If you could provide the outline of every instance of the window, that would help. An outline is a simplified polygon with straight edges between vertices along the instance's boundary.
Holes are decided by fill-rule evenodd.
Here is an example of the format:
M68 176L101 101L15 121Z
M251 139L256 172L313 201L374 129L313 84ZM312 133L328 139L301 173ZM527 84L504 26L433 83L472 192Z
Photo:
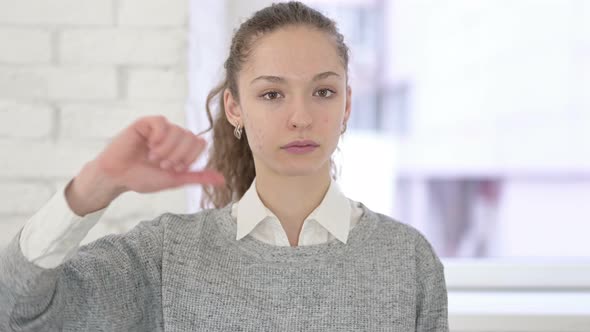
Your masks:
M424 233L450 269L481 271L480 266L531 266L531 271L550 264L563 285L590 288L590 277L587 282L559 273L559 265L550 262L567 260L585 276L590 275L590 244L584 238L590 229L590 136L590 90L588 82L590 63L589 5L581 1L513 1L509 7L493 1L323 1L307 1L336 20L351 49L350 80L353 90L353 110L348 130L340 144L341 153L335 157L342 165L341 185L349 197L362 201L371 208L414 226ZM204 130L207 123L203 112L204 96L219 79L232 28L256 9L229 1L229 7L207 4L207 10L193 10L191 40L208 48L193 47L190 121L196 131ZM495 274L489 270L481 286L493 284L493 277L501 287L510 285L503 276L513 275L506 269L498 267ZM478 281L469 281L450 270L449 283L455 287L473 287ZM213 31L204 28L214 23L226 22L227 30ZM195 210L200 197L196 189L188 198ZM365 183L380 183L380 192L377 196ZM548 281L533 285L553 287L559 284ZM371 174L366 174L366 164L374 165ZM515 279L513 287L527 286ZM271 2L258 3L261 8Z

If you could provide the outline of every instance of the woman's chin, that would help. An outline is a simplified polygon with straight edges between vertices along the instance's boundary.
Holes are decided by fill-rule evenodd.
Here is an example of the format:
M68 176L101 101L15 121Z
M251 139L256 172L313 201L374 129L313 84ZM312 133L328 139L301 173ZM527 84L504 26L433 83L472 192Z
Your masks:
M279 173L282 175L292 177L304 177L313 175L317 173L317 171L296 170L286 170L286 171Z
M287 164L281 165L278 173L287 176L308 176L315 175L320 172L322 172L324 167L318 165L317 161L310 161L308 162L301 161L297 162L291 162Z

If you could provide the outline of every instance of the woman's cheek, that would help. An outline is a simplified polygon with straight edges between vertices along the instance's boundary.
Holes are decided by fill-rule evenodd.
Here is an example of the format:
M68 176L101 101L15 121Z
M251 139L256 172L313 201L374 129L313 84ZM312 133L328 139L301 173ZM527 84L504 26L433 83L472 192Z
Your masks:
M252 150L258 151L262 151L264 144L264 140L265 136L262 129L265 124L265 119L260 119L254 118L252 122L250 114L246 113L245 116L245 121L247 121L248 126L250 129L248 137L250 145Z
M252 142L256 151L262 151L265 145L264 142L265 138L265 134L263 130L259 127L255 127L253 131L254 133L253 138L253 142Z
M337 120L329 117L324 117L319 121L321 122L323 127L328 130L330 131L334 130L335 131L337 130L339 123L338 125Z
M257 149L260 151L262 151L264 147L264 143L265 137L264 132L260 129L258 129L257 138Z

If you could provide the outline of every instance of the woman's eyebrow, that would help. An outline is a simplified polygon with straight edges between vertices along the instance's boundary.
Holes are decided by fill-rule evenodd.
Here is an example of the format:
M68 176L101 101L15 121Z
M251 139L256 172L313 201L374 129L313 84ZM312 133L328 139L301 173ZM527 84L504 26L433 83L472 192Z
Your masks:
M254 83L255 81L259 80L263 80L274 83L286 83L286 79L282 77L278 76L267 75L263 75L258 77L251 81L250 85ZM312 81L316 81L327 78L327 77L334 76L340 77L340 75L336 73L331 71L326 71L328 72L323 72L318 74L313 77Z

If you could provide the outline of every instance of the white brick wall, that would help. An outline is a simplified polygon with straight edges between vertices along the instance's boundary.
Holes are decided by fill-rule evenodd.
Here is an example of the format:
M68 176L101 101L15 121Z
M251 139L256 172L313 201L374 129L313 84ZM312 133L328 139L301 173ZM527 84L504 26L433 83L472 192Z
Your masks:
M187 86L186 81L187 79L185 71L162 69L130 69L128 77L128 98L133 99L178 100L186 97L187 92L185 88Z
M121 64L144 65L172 65L179 64L183 55L182 51L188 49L185 42L186 32L182 29L176 28L172 29L162 28L118 28L98 29L94 28L84 29L74 29L63 32L60 37L59 61L66 64Z
M111 67L67 66L0 66L0 99L28 99L52 101L57 100L98 100L112 100L117 98L118 83L116 69Z
M0 0L0 23L5 24L18 24L34 26L71 25L112 25L114 21L113 1L109 0L46 0L42 1L36 0Z
M188 0L118 0L117 21L121 26L175 26L188 24L188 9L189 4Z
M0 100L0 140L5 139L9 140L14 137L27 138L37 138L42 139L52 134L53 128L54 111L49 104L40 102L34 103ZM31 121L34 117L35 121Z
M0 0L0 153L0 247L4 246L33 214L46 203L59 187L76 175L86 162L94 158L117 133L139 117L154 114L161 114L177 124L185 125L185 101L187 93L186 64L187 58L188 0ZM125 231L141 220L151 219L164 212L186 213L185 189L176 189L153 194L126 193L113 202L99 224L83 242L87 243L108 233Z
M51 50L51 33L43 29L33 28L13 28L7 27L0 30L0 45L4 45L0 54L0 63L17 64L46 64L50 62L52 57Z

